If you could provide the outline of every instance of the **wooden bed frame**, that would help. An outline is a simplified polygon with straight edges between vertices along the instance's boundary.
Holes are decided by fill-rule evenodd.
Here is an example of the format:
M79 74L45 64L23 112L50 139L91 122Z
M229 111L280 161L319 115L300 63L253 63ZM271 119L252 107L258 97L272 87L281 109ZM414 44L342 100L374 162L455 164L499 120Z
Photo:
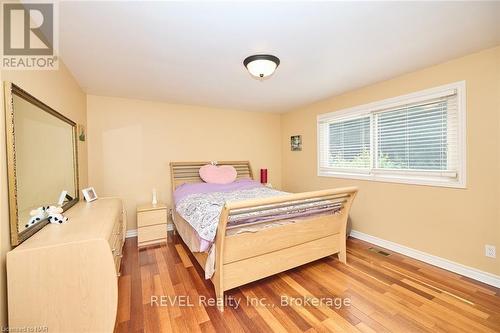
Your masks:
M215 273L211 279L214 286L219 310L223 311L224 292L231 289L333 254L338 254L339 259L342 263L346 263L346 225L349 212L358 188L353 187L343 188L300 193L270 198L250 200L226 204L222 211L215 241ZM286 224L261 230L257 232L226 235L226 229L229 217L241 213L291 205L326 199L341 203L342 207L339 213L334 215L323 215L300 218L301 222ZM172 190L185 183L203 182L199 176L199 168L212 162L170 162ZM223 161L216 165L233 165L237 171L237 178L254 178L249 161ZM208 254L204 252L194 252L192 253L204 270ZM174 226L175 220L183 218L173 209Z

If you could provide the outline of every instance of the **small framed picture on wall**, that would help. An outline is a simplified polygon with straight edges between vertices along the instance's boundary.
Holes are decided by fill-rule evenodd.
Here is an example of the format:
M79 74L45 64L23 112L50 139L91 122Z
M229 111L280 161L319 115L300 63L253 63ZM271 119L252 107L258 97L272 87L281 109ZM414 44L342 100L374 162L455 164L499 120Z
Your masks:
M294 135L296 136L291 136L291 151L301 151L302 149L302 140L301 135Z

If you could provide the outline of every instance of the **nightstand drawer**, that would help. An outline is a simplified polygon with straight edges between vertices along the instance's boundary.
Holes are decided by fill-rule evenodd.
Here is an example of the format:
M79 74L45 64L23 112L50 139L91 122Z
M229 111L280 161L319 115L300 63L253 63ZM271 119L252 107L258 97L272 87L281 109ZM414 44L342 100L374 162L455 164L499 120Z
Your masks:
M137 221L138 227L141 227L154 225L163 224L165 225L167 222L167 214L166 209L158 209L160 210L155 210L140 212L137 213Z
M138 227L138 245L140 246L144 243L149 244L155 241L161 242L166 241L167 233L167 229L166 224L158 224L160 225L155 225L143 227Z

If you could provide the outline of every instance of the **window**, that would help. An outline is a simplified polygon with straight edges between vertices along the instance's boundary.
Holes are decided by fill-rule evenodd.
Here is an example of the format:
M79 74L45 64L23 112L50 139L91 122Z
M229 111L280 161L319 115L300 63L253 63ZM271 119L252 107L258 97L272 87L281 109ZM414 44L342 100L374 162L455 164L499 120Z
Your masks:
M318 175L336 177L363 179L427 185L455 187L465 187L465 81L452 84L349 109L325 114L318 116Z

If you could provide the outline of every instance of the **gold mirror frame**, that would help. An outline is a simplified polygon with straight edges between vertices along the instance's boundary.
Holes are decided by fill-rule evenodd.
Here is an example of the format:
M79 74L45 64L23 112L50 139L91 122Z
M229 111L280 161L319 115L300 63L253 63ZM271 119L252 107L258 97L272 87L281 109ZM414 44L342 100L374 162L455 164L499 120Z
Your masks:
M46 112L56 117L72 126L73 134L73 160L74 168L75 198L62 206L64 211L76 204L79 200L78 156L77 147L77 130L76 123L53 109L14 84L10 82L5 82L5 99L6 135L7 164L8 178L9 202L11 246L17 246L37 232L50 222L43 220L32 227L21 232L18 231L18 210L17 189L16 166L15 132L14 121L14 114L13 95L15 94Z

